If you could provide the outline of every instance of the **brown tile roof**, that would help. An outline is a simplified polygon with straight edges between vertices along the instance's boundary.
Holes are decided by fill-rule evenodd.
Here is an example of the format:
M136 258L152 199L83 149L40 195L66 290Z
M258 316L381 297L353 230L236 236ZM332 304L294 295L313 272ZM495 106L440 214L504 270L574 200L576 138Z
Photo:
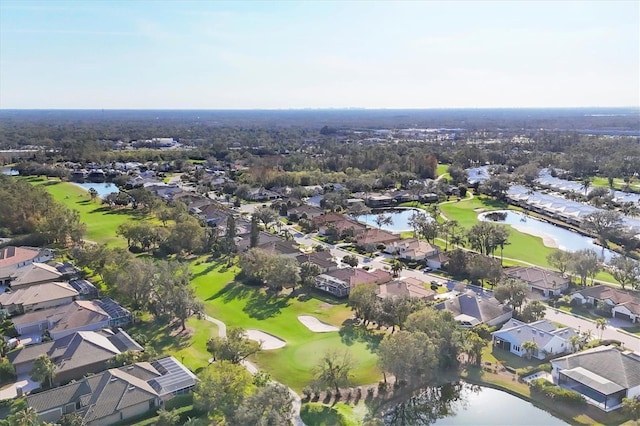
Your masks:
M12 288L16 288L20 286L25 286L48 282L59 281L62 274L53 267L42 263L33 263L18 269L17 269L13 275L15 277L10 283Z
M640 314L640 294L603 285L599 285L595 286L589 287L576 292L586 297L593 297L594 299L601 300L610 299L615 305L622 305L628 308L632 312Z
M360 245L373 244L384 244L400 240L399 236L393 234L383 230L377 229L368 229L356 236L356 243Z
M336 267L337 263L333 259L331 253L328 251L322 251L320 252L314 252L300 255L296 257L297 261L301 264L308 262L314 264L318 265L319 267L324 269L329 268Z
M20 326L35 323L48 321L50 325L48 328L52 333L57 333L66 330L70 330L92 324L109 320L109 315L94 301L73 301L72 303L52 308L32 312L12 318L12 320L16 326Z
M66 282L52 282L25 287L18 288L10 292L0 293L0 306L6 307L12 305L18 305L27 306L55 300L79 296L78 292Z
M25 248L12 246L7 246L9 247L0 248L0 268L11 266L24 262L28 261L35 258L40 254L39 250Z
M341 214L330 212L329 213L325 213L312 219L314 223L319 224L331 223L346 220L345 216Z
M425 288L422 283L417 284L407 279L403 280L395 280L388 283L382 284L378 287L378 296L382 298L393 297L401 297L405 296L419 298L430 299L434 297L436 293L435 291Z

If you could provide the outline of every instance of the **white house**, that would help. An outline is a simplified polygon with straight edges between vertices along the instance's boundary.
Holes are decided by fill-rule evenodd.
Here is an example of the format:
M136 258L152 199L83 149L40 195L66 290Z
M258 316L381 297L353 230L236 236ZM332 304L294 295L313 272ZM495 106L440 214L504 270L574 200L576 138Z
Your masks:
M620 408L622 404L622 399L640 396L640 353L626 352L614 346L600 346L588 350L551 360L553 381L561 387L573 390L583 395L589 403L607 412Z
M400 240L394 241L387 244L385 250L387 253L399 255L398 257L409 260L417 261L421 261L428 257L436 255L439 251L438 248L433 246L427 242L414 238Z
M533 342L538 346L530 356L542 360L551 355L556 354L570 353L573 349L570 340L572 336L578 335L578 332L568 327L558 328L548 320L540 320L528 324L515 319L512 319L503 325L501 329L492 333L492 337L493 345L510 352L518 356L522 357L527 355L526 350L522 347L525 342Z

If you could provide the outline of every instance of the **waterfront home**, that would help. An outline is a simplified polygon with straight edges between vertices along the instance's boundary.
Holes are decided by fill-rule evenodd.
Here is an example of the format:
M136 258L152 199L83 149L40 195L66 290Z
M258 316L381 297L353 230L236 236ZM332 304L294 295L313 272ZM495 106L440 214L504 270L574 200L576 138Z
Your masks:
M374 283L377 284L383 284L389 282L392 278L391 274L383 270L367 271L363 269L353 268L343 268L318 275L315 279L315 287L320 290L327 292L337 297L347 297L353 287L357 285Z
M559 358L551 360L553 381L560 386L577 392L584 396L587 402L607 412L615 410L621 407L623 398L632 398L640 396L640 354L624 351L614 346L599 346L594 348Z
M528 285L530 291L536 293L543 295L545 297L556 296L560 296L562 292L569 288L569 279L558 272L553 271L539 267L518 266L506 269L504 273L507 277L517 279Z
M511 319L501 327L501 329L492 333L492 341L494 346L510 352L520 357L527 356L542 360L551 355L569 353L574 350L570 340L574 336L579 335L577 331L568 327L564 327L558 328L551 322L547 320L541 320L530 323L525 323L515 319ZM535 342L536 348L529 354L523 346L525 342Z

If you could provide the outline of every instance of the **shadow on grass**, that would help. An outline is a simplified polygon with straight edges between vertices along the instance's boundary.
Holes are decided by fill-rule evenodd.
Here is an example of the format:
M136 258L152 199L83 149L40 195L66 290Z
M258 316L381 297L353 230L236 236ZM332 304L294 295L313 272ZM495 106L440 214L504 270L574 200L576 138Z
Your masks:
M312 290L307 290L297 295L297 299L302 302L307 301L311 299L316 299L329 304L334 305L343 305L347 303L348 299L340 299L321 291L314 289L310 289Z
M243 310L246 313L252 318L263 320L274 316L280 313L282 309L287 308L290 304L290 298L286 296L274 295L266 295L257 289L248 302Z
M191 341L191 336L187 333L179 332L180 327L180 323L170 324L154 321L146 321L135 324L126 331L131 335L139 334L143 336L148 340L150 345L159 353L173 352L189 346Z
M359 323L356 320L348 319L343 322L339 332L342 342L346 345L350 346L357 342L363 342L369 350L376 351L383 337L381 334L374 331Z
M229 268L227 260L222 259L207 259L207 262L211 262L211 264L201 271L197 273L192 275L192 279L201 276L206 275L215 270L216 272L221 273L227 272Z
M132 216L133 218L138 220L148 218L148 213L142 210L121 207L119 208L112 208L109 206L103 206L92 210L90 213L102 213L112 215L123 215ZM84 203L83 201L78 203Z

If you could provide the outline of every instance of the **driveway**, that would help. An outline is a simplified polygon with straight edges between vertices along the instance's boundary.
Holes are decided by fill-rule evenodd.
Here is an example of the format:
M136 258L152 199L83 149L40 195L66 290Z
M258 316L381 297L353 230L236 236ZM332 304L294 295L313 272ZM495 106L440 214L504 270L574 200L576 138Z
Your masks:
M546 314L545 318L552 321L560 323L573 328L578 329L582 332L590 329L594 338L599 338L601 332L596 327L595 322L582 317L578 317L560 310L548 307L546 310ZM608 325L602 333L602 339L611 339L623 342L625 348L630 349L636 352L640 353L640 337L626 333L608 323Z
M17 389L21 387L25 394L28 393L34 389L39 388L40 384L31 380L28 375L21 375L23 376L18 376L17 381L0 389L0 400L12 399L17 397Z

